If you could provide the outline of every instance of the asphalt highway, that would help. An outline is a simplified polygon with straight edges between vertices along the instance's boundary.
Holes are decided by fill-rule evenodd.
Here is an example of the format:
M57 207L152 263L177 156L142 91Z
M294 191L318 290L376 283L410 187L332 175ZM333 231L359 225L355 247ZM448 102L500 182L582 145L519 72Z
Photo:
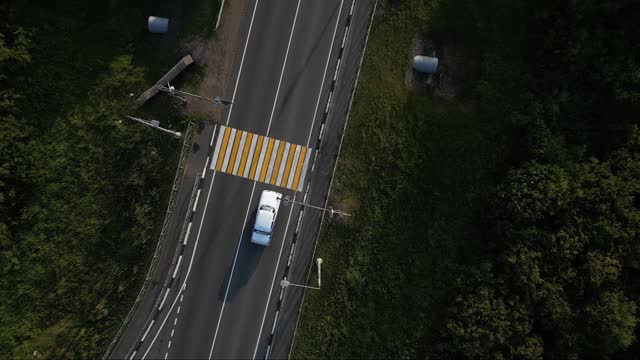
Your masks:
M133 355L134 358L234 358L261 358L265 356L264 339L270 335L270 312L279 291L279 285L300 206L282 204L276 222L272 243L266 247L250 244L249 239L260 193L266 189L275 190L301 202L303 194L239 177L213 171L207 166L206 178L198 205L199 214L194 221L177 281L167 300L167 304L156 320L145 329L144 340ZM326 102L328 81L333 74L338 45L341 41L344 22L351 2L342 0L256 0L251 3L251 17L247 22L244 48L237 70L237 81L232 94L227 95L234 103L227 109L225 124L231 127L297 144L313 147L320 130L318 124Z

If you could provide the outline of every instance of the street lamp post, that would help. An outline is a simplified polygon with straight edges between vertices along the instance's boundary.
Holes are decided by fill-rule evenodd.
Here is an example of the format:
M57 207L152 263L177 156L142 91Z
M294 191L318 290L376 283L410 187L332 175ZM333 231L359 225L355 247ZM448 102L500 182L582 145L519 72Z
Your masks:
M292 283L285 279L283 279L280 283L281 286L285 288L289 286L299 287L312 289L319 290L320 290L321 286L321 269L322 259L318 258L316 261L318 272L318 286L316 287L309 286L297 284Z
M160 127L160 122L156 120L147 121L147 120L142 119L126 115L125 117L150 127L155 128L166 133L170 134L176 138L180 138L182 134L179 132L175 132L171 130L164 128Z
M233 103L227 100L221 99L218 95L214 98L210 98L180 90L179 90L167 83L167 86L162 85L156 86L159 90L167 92L172 95L175 96L185 102L189 102L187 100L177 95L184 95L197 98L208 101L211 101L215 108L221 105L229 105Z
M321 207L295 201L289 198L289 196L285 196L283 200L286 206L289 203L293 203L320 210L330 212L332 218L334 214L336 214L344 216L353 216L340 210L333 209L332 207L326 208Z

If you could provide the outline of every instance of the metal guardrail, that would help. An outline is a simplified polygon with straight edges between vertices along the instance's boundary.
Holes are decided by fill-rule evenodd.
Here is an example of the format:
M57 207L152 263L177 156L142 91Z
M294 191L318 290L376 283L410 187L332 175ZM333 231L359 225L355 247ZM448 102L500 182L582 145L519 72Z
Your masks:
M184 177L186 167L190 158L192 144L195 133L193 123L190 122L186 130L177 169L174 178L168 205L164 220L156 247L142 286L135 301L117 333L102 358L106 360L119 340L124 330L137 310L142 300L157 266L158 261L164 245L170 222L172 216L177 202L177 196Z

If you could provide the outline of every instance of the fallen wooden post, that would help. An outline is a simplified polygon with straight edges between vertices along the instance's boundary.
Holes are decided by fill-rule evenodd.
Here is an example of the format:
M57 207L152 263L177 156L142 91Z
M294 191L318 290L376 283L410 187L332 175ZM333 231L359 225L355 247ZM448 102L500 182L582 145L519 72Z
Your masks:
M142 105L159 92L160 90L157 86L165 85L176 78L185 68L194 62L194 61L190 54L185 56L164 75L159 81L154 84L154 86L148 89L137 98L136 103L137 108Z

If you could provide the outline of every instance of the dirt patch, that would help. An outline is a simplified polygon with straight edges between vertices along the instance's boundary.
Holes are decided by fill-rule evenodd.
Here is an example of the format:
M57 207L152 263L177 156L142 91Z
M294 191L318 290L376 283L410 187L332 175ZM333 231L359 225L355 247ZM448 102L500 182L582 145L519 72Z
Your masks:
M249 15L247 2L241 1L226 1L220 24L214 36L209 39L198 39L190 41L185 45L185 49L191 54L197 64L206 66L206 70L201 82L197 93L210 98L217 96L230 100L233 90L232 86L234 65L238 55L242 50L242 26ZM221 121L222 108L215 108L212 103L203 100L193 99L185 106L183 111L185 115L204 115L208 120Z

